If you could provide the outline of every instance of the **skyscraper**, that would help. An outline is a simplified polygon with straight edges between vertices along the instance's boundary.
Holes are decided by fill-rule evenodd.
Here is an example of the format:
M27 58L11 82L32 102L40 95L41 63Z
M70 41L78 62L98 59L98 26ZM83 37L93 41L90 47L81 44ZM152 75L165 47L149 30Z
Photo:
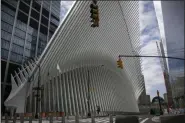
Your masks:
M4 103L4 101L8 96L11 89L11 74L16 70L21 67L22 64L27 63L27 61L36 57L40 56L46 45L49 40L54 33L59 24L60 18L60 1L28 0L1 0L1 68L1 84L2 90L1 92L2 98L1 102Z
M163 12L164 29L166 41L167 51L168 56L183 58L184 58L184 1L161 1L162 12ZM183 60L169 59L168 58L169 70L170 82L172 85L172 94L173 98L182 98L185 102L185 81L183 84L180 89L179 87L178 84L175 84L179 81L176 81L178 77L184 77L184 62ZM175 93L179 91L180 90L182 91L178 93ZM178 91L175 91L177 88ZM175 86L177 87L173 87L173 85ZM182 88L183 86L183 90Z

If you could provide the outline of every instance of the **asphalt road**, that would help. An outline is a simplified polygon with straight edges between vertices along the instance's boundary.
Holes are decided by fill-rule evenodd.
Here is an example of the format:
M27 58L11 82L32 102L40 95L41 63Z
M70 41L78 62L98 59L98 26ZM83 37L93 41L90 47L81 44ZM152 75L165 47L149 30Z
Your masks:
M141 115L143 116L138 116L139 118L139 122L142 123L159 123L159 117L147 115ZM109 117L102 117L100 118L95 118L95 123L109 123ZM91 119L89 118L87 119L80 119L79 123L91 123ZM73 119L71 120L66 120L66 123L75 123L75 120ZM112 123L115 123L115 117L113 120L114 122Z
M152 116L148 115L143 115L141 116L142 115L138 116L139 118L139 122L142 123L159 123L159 117ZM95 123L109 123L109 117L102 117L100 118L95 118ZM89 119L81 119L80 118L79 123L91 123L91 118L87 118ZM75 123L75 119L73 118L69 118L71 119L66 119L66 123ZM61 123L61 119L56 120L55 118L53 121L53 123ZM42 123L50 123L49 120L42 120ZM32 123L38 123L38 120L33 120ZM25 120L24 123L29 123L29 121L27 120ZM13 123L12 119L11 121L10 119L9 123ZM114 122L112 123L115 123L115 116L113 119ZM20 120L17 120L17 123L20 123ZM5 123L5 121L3 120L0 122Z
M159 123L159 117L155 116L147 115L142 115L144 116L139 116L140 120L139 119L140 123Z

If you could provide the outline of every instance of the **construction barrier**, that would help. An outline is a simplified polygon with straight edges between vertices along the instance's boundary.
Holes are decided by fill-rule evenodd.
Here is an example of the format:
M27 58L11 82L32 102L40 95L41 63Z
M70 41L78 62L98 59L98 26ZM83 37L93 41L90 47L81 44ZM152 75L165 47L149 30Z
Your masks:
M43 117L50 117L48 116L60 117L64 116L64 112L42 112L41 115Z

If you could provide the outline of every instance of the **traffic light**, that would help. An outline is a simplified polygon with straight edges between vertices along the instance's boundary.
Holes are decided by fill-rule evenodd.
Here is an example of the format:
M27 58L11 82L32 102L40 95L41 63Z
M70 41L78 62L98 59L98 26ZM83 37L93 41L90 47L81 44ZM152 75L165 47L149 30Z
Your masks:
M93 22L91 26L92 27L98 27L99 25L99 12L97 2L96 0L93 0L91 5L90 6L91 11L90 9L91 16L90 16L92 20L90 21Z
M117 62L117 64L118 68L124 69L123 68L123 63L120 57Z

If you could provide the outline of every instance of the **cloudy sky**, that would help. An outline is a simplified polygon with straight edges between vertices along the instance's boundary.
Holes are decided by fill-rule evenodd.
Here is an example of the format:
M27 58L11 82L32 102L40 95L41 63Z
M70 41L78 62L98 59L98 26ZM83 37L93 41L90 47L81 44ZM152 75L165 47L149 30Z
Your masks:
M161 6L160 1L154 1L156 2L148 1L140 1L140 26L141 36L142 54L145 55L158 55L157 50L156 41L159 41L162 35L164 38L164 30L162 16ZM142 64L143 66L143 73L145 78L145 82L147 94L150 94L152 98L153 97L156 96L156 91L159 90L161 96L166 92L162 70L160 63L160 60L157 58L142 58L143 62ZM160 28L160 30L162 33L159 32L159 28L158 23L161 25ZM157 19L156 15L157 17L158 15L158 21ZM166 46L165 49L166 51Z
M154 1L156 2L148 1L140 1L140 23L141 39L142 51L142 55L158 55L157 52L156 40L157 41L159 41L162 35L163 38L165 38L164 35L163 27L162 14L161 8L160 1ZM156 91L158 90L160 91L160 95L163 96L163 92L164 94L166 91L164 83L164 80L160 63L160 60L157 58L142 58L143 73L145 78L145 82L146 90L147 94L150 94L152 98L153 97L156 96ZM63 18L66 13L69 9L73 3L73 1L61 1L61 18ZM158 23L159 23L161 32L160 34L159 29ZM158 17L158 21L156 17L156 15ZM167 48L165 47L164 47L165 49Z

